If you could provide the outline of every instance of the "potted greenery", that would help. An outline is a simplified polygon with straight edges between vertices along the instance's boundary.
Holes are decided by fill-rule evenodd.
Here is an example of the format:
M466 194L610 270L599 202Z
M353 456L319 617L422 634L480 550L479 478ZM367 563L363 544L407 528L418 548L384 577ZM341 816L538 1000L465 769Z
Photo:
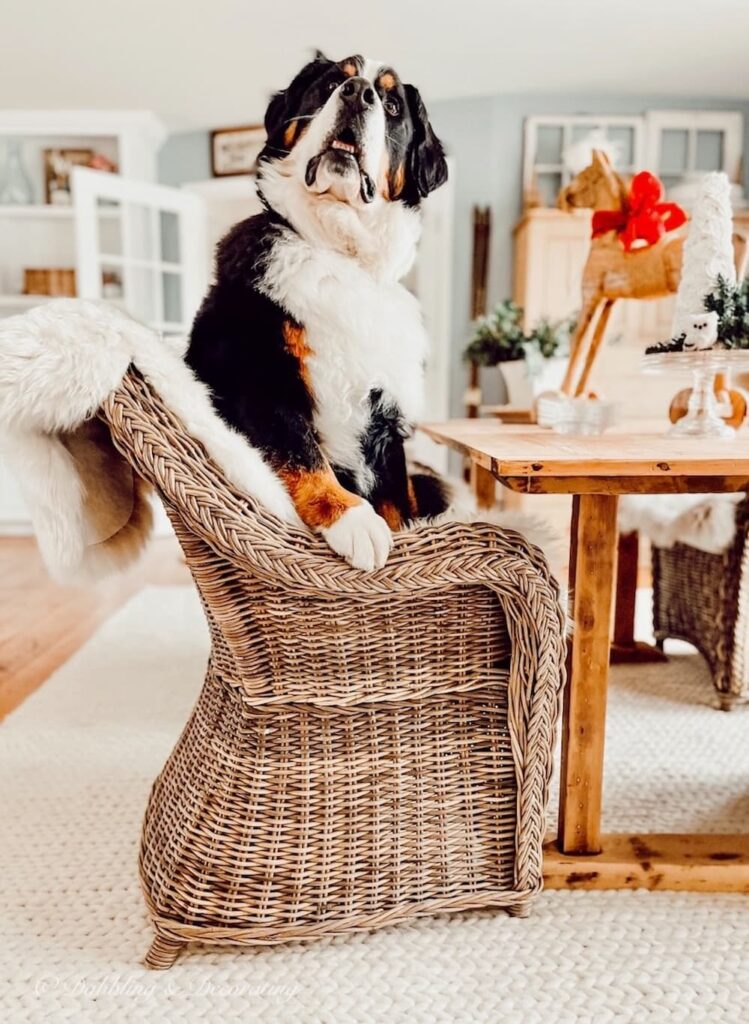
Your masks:
M534 396L542 391L559 389L564 372L570 337L575 325L575 317L558 321L540 320L527 334L523 327L523 309L509 299L497 305L491 313L478 319L474 325L474 334L464 352L464 360L480 367L500 366L506 385L508 402L512 405L531 406Z

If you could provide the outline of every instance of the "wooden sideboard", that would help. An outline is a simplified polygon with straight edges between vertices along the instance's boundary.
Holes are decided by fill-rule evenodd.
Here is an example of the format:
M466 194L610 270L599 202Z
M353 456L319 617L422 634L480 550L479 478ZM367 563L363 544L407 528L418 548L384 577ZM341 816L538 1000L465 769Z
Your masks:
M526 212L514 229L514 262L513 299L525 310L526 328L543 317L564 318L579 309L582 271L589 247L591 211L582 210L566 213L553 208L535 208ZM591 390L619 401L622 415L641 417L662 414L679 383L665 387L663 378L643 376L638 367L646 346L670 338L674 296L650 301L627 300L616 303L608 328L603 350L594 369L591 381ZM749 237L749 209L734 213L735 231Z

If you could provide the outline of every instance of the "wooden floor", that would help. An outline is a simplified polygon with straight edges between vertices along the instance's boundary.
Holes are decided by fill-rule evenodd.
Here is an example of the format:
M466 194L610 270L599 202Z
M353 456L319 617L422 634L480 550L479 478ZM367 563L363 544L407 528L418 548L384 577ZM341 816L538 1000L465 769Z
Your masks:
M84 588L62 587L51 581L44 568L33 538L0 538L0 720L16 707L82 645L108 617L144 586L152 584L168 585L189 583L190 577L174 538L161 538L153 541L151 547L139 564L130 571Z

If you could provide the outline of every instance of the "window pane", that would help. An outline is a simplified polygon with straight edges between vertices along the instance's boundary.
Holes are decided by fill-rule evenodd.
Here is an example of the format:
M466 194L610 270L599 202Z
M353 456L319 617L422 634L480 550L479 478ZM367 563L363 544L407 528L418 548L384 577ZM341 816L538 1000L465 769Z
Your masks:
M137 259L153 260L158 258L154 246L153 213L152 208L134 203L127 203L127 210L129 228L130 248L129 257Z
M666 174L675 174L687 171L688 147L688 130L665 129L661 135L661 154L659 171Z
M679 184L683 184L683 175L669 175L661 174L660 177L668 198L670 188Z
M127 310L130 314L146 323L150 323L154 321L157 315L155 299L156 271L151 269L137 266L124 267L123 277L126 284L126 288L124 298Z
M700 171L714 171L723 169L724 135L723 131L698 130L697 134L695 167Z
M615 126L607 128L606 133L607 139L615 145L616 159L617 166L624 167L631 167L634 163L634 131L633 127Z
M171 323L182 323L182 289L181 274L165 272L162 275L163 311L164 321Z
M574 143L588 138L594 133L599 133L601 129L599 125L585 123L583 124L573 125L571 129L570 138L571 142Z
M161 247L161 261L169 263L180 263L179 235L179 226L177 214L161 210L160 215Z
M537 144L535 158L535 164L554 164L561 165L562 160L563 127L550 125L537 128Z
M98 248L101 253L121 256L123 252L122 243L122 207L120 203L99 202L97 207Z
M557 196L562 184L562 178L561 173L542 173L537 175L536 182L542 205L551 207L556 206Z
M109 301L115 301L122 300L124 296L123 277L121 267L105 266L102 267L102 297Z

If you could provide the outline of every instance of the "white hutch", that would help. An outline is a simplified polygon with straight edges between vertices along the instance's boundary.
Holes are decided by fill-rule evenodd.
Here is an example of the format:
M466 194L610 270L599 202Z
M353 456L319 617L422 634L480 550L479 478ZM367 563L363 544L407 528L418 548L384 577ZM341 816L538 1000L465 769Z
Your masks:
M185 335L206 287L204 204L196 195L156 184L158 151L167 133L155 115L141 111L0 111L0 182L12 149L17 152L32 194L27 204L0 204L0 317L16 314L47 300L44 296L23 294L26 268L74 270L78 297L107 298L167 335ZM117 174L77 167L72 173L72 203L55 205L45 201L44 150L92 150L116 166ZM27 533L31 524L15 484L0 462L0 533Z

